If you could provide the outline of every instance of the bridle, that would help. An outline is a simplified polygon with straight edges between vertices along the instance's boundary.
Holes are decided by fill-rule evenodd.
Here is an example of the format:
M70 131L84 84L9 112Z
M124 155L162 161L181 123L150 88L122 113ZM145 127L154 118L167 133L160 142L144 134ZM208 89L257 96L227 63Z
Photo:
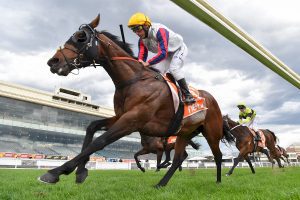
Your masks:
M63 51L62 47L59 47L58 51L62 54L66 62L65 66L67 66L71 69L77 69L78 73L69 72L77 75L79 74L79 69L92 66L96 68L97 66L101 66L108 61L127 60L138 62L139 61L135 59L130 57L115 57L109 58L106 56L100 57L98 52L99 48L98 47L102 43L108 46L112 45L108 42L106 42L99 37L98 38L99 32L95 29L94 29L88 24L84 24L79 27L79 31L75 32L73 35L66 43L76 47L78 49L74 49L64 45L64 49L66 49L73 52L77 55L75 59L71 60L67 59L67 58ZM80 32L84 34L85 38L76 38L76 34ZM79 41L83 39L85 41Z
M239 124L235 126L229 130L230 132L238 127L242 126L243 125ZM229 128L230 128L228 121L228 120L226 117L224 120Z

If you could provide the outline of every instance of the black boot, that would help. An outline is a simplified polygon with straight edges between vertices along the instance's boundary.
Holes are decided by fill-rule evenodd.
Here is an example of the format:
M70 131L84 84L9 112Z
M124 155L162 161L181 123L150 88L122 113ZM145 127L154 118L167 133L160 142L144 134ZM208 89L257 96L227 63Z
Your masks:
M254 137L255 141L260 141L261 139L261 138L258 132L256 130L255 133L256 134L255 139Z
M185 79L184 78L177 81L184 96L185 97L184 102L188 104L191 104L195 102L195 100L191 93L190 92L187 84Z

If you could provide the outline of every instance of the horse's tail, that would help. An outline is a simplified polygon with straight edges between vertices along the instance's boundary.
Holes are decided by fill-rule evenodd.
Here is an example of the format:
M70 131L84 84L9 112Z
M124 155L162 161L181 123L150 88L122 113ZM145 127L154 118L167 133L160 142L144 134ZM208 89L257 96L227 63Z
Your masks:
M227 123L223 123L223 137L221 141L224 143L226 143L226 141L229 143L235 143L235 137L231 134L230 129L226 124Z
M196 143L191 140L190 139L189 143L195 150L199 150L199 149L201 145L198 143Z
M267 131L271 133L274 139L276 145L278 143L279 141L279 140L276 136L274 132L273 132L268 129L266 129Z

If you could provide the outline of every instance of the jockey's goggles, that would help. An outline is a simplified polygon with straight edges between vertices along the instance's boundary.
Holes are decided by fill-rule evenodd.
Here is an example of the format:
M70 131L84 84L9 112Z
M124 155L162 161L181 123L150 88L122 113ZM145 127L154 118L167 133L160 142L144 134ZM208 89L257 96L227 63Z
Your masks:
M138 26L131 27L131 29L133 32L137 32L143 30L143 26L142 25L138 25Z

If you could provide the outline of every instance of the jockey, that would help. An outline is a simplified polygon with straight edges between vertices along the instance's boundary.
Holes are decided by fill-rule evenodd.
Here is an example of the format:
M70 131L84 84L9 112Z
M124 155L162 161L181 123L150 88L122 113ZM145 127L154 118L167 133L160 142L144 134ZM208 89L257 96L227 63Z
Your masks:
M254 127L254 123L256 115L256 111L246 106L245 103L242 102L237 105L237 106L240 111L239 114L239 119L238 123L242 125L248 126L248 127L253 129L256 134L255 141L261 140L261 139L259 135Z
M182 69L188 50L183 40L182 36L174 32L167 27L161 24L157 23L152 23L148 16L142 13L136 13L132 15L128 22L128 27L135 33L139 36L138 46L139 48L138 58L140 63L145 67L152 65L156 65L152 67L156 69L165 74L168 70L174 77L178 83L185 98L184 102L188 104L194 103L195 99L190 92L183 73ZM148 51L157 54L149 60L147 60L148 55Z

